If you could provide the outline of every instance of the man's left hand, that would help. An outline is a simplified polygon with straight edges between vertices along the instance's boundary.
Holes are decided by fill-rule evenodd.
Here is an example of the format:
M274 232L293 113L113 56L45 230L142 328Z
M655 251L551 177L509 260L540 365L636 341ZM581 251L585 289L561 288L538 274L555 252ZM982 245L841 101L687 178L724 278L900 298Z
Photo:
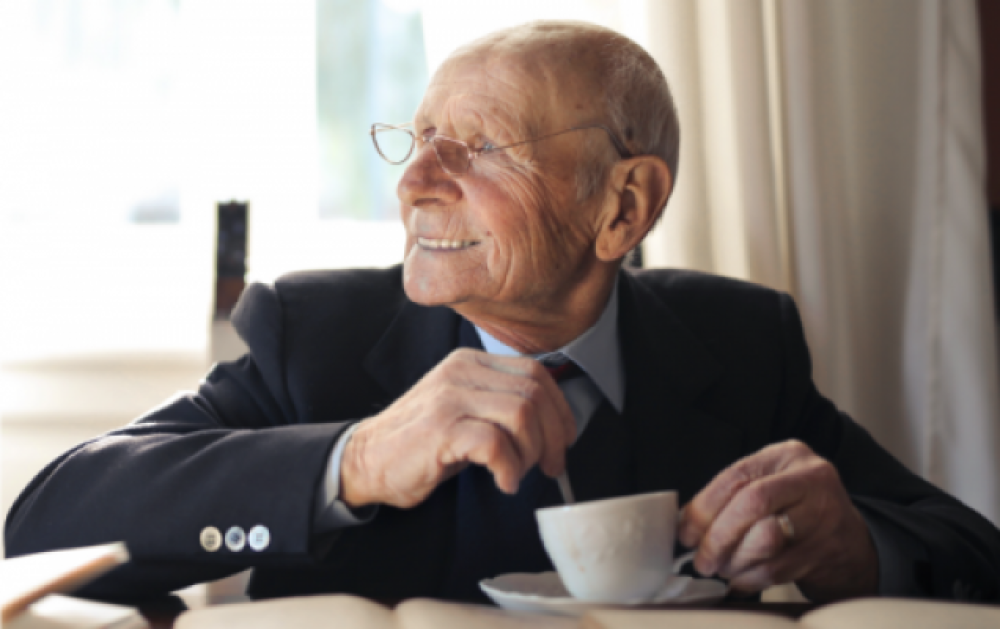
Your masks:
M777 584L796 582L802 592L814 602L876 594L878 581L878 557L865 521L852 503L834 467L799 441L789 441L768 447L739 461L722 472L685 507L678 531L680 543L697 548L694 565L703 576L716 574L727 579L734 590L755 592Z

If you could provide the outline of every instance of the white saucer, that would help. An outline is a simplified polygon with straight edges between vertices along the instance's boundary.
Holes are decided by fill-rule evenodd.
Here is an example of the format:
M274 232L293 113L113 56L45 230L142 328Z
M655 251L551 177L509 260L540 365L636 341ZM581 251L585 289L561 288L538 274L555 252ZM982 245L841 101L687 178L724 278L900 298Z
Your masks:
M498 605L506 610L577 616L591 609L614 607L636 607L646 605L659 605L701 603L712 603L723 599L728 591L728 585L715 579L680 576L673 578L664 590L652 602L632 604L607 604L587 602L573 598L567 591L557 573L552 571L536 574L512 573L481 581L480 588Z

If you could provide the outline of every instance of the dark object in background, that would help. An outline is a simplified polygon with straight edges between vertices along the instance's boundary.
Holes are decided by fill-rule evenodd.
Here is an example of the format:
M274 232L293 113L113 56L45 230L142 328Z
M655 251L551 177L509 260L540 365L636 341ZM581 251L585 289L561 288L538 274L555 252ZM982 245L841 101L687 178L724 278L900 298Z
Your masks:
M626 255L624 263L627 267L639 269L643 267L642 245L640 244L634 248Z
M232 201L227 203L220 203L217 207L217 239L216 280L214 320L228 320L234 306L245 288L248 203Z

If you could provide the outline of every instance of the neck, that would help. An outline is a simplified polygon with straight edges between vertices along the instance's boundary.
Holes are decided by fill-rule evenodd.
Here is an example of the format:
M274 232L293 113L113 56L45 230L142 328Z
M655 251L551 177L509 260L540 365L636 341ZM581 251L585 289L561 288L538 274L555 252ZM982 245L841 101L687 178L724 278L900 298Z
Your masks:
M580 336L597 322L603 312L614 285L615 274L611 274L592 286L582 286L572 295L541 307L521 306L512 306L501 309L494 308L486 309L477 308L472 304L462 304L452 307L456 312L504 344L523 354L536 354L554 351L565 346Z

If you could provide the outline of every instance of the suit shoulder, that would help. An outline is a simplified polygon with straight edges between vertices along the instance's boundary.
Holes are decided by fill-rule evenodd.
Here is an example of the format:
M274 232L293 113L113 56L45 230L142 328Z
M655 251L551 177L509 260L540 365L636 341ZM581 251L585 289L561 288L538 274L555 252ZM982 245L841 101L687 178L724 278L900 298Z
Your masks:
M771 342L778 342L789 313L795 311L794 301L783 292L751 282L694 271L667 269L653 269L635 272L633 277L662 303L690 329L703 338L726 339L730 341L749 338L767 339Z
M380 305L388 305L395 301L405 301L402 285L402 271L400 265L387 268L371 268L299 271L284 275L274 282L275 290L286 304L290 301L307 300L316 305L315 300L352 301L355 307L363 307L369 303L373 306Z
M631 272L634 279L672 306L693 302L702 305L735 306L742 304L750 307L755 303L774 303L783 293L774 289L747 281L697 271L677 269L644 269Z
M240 299L233 313L233 321L241 335L249 342L249 337L278 330L291 337L336 334L342 343L353 340L376 338L407 302L402 286L401 268L397 266L384 269L358 269L299 271L282 276L271 285L256 283L249 285Z

